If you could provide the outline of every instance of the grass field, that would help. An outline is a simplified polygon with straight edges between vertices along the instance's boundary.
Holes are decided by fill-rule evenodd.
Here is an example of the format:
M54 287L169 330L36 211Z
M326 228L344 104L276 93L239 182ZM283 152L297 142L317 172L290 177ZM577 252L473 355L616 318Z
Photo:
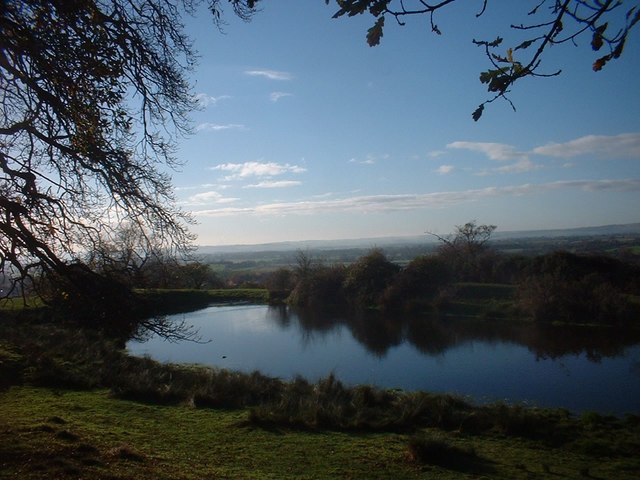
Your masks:
M578 448L557 448L538 441L499 435L465 435L455 431L424 429L418 433L362 433L257 427L249 422L247 410L198 409L187 406L159 406L112 398L107 391L70 391L21 386L0 393L0 478L40 479L44 478L141 479L272 479L372 478L385 479L423 478L434 479L484 478L501 479L585 478L616 479L637 479L640 472L640 460L634 455L618 455L604 448L604 443L592 440Z
M136 290L136 292L146 304L152 307L152 313L168 314L185 312L204 308L212 304L247 302L261 304L267 303L269 299L269 292L265 289L238 289L213 289L209 290L183 289L144 289Z
M461 317L477 318L482 320L491 319L509 319L513 320L517 315L514 302L516 287L512 285L504 284L495 284L473 283L468 282L454 284L450 297L445 305L440 309L445 313Z

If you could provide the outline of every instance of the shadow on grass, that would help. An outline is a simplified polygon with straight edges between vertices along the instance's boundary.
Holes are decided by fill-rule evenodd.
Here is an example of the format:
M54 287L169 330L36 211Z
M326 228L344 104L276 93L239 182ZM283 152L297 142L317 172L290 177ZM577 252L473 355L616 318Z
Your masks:
M55 428L47 428L37 427L28 432L5 430L0 437L0 463L3 469L3 473L13 478L21 478L25 476L32 478L95 478L96 473L92 468L105 466L105 462L95 446L84 443L78 442L80 437L65 430L56 433ZM39 475L37 477L29 476L30 473Z
M476 474L491 474L496 472L491 462L478 456L473 448L456 446L445 440L431 437L424 434L419 434L410 437L408 448L410 460L419 464L436 466L463 473Z

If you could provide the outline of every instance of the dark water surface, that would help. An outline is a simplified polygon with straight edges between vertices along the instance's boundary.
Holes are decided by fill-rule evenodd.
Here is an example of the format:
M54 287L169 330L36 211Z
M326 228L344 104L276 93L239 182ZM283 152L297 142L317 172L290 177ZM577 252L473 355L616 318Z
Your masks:
M562 407L578 412L585 411L619 414L640 412L640 332L600 327L557 327L526 324L492 323L458 319L392 318L373 315L349 318L316 313L295 312L285 307L250 306L220 306L171 317L194 326L203 340L211 340L203 344L188 342L171 343L154 336L145 342L129 342L128 349L134 355L148 355L161 361L181 363L198 363L247 372L258 370L267 375L288 379L300 375L312 381L332 373L347 384L367 383L382 387L455 393L479 402L502 400L539 406Z

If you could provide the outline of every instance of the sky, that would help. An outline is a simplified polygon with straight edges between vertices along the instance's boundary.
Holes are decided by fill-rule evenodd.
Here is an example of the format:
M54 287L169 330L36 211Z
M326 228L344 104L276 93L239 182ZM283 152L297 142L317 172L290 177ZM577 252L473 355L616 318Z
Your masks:
M252 244L286 241L365 238L446 233L469 221L497 225L499 231L566 228L640 222L640 29L632 33L623 56L596 73L590 66L599 55L590 49L590 38L552 48L543 61L544 72L563 71L558 77L522 80L509 96L516 110L507 102L497 101L487 106L479 122L472 121L471 114L489 95L478 74L489 66L483 52L471 39L493 40L499 34L505 39L504 49L522 42L509 28L509 24L527 22L526 12L539 1L492 1L479 19L473 1L444 10L434 18L443 35L431 33L428 17L408 18L404 27L388 18L381 45L371 48L364 39L374 20L371 16L331 19L336 7L321 0L266 0L251 22L244 23L226 11L223 33L217 30L206 11L185 19L185 27L199 53L199 64L190 76L200 109L192 114L193 134L179 141L177 156L183 165L172 173L178 204L195 217L199 245Z

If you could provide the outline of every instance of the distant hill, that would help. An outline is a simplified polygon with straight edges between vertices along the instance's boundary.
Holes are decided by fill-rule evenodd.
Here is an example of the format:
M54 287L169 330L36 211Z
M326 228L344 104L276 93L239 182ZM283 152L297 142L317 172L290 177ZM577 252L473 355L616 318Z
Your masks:
M301 250L330 250L355 249L382 247L393 245L416 245L428 243L434 243L436 239L432 239L425 235L419 236L384 237L374 238L350 239L294 241L259 244L239 245L205 246L198 246L198 253L202 254L231 253L242 253L259 251L264 252L294 251Z
M225 254L259 252L279 252L303 250L325 250L381 248L392 246L412 246L437 243L436 238L426 234L417 236L384 237L352 239L295 241L244 245L199 246L197 250L198 254ZM496 231L492 237L496 240L506 240L522 238L546 238L603 236L640 234L640 222L631 224L598 226L566 229L519 231Z
M633 224L610 225L564 229L542 230L520 231L510 231L504 232L496 231L493 238L498 239L529 238L536 238L573 237L607 236L616 235L640 234L640 223L631 223Z

